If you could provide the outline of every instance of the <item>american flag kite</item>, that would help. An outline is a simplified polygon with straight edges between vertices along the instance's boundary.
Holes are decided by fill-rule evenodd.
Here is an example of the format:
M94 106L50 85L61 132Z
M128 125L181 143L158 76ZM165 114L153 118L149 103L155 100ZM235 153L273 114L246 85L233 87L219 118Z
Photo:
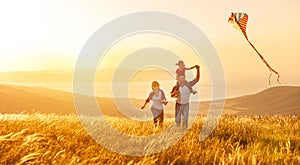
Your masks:
M245 37L246 38L248 42L256 52L264 63L265 63L268 68L270 72L269 80L269 84L271 84L270 82L270 78L272 74L272 72L276 74L277 74L277 81L280 85L279 77L280 79L280 77L279 73L272 68L263 57L257 50L254 46L249 40L246 32L246 28L248 19L248 15L245 13L231 13L231 15L229 19L228 18L228 22L232 23L235 28L242 32Z

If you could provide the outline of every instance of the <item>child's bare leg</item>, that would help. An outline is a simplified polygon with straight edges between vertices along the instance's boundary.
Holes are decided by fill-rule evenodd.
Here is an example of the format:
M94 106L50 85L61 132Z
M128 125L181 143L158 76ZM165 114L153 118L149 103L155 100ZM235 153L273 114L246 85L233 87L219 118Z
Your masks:
M173 87L171 92L169 93L171 93L171 97L177 97L178 95L178 86L177 85Z
M191 87L189 83L187 83L187 82L186 80L186 85L190 91L190 93L195 94L198 92L195 90L193 90L192 85Z

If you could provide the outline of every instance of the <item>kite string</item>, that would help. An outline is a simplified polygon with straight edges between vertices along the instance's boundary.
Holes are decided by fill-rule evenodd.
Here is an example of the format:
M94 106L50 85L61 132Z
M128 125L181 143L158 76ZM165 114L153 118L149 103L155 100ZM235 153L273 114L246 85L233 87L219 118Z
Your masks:
M249 40L247 36L246 31L243 31L241 30L243 34L248 42L260 57L262 61L266 64L271 73L269 77L269 86L270 84L270 78L272 74L273 71L275 74L277 74L277 80L278 84L281 84L279 80L280 76L279 73L272 68L263 57L254 46ZM240 29L241 29L241 25L240 24L237 20L236 15L234 15L234 19L237 24L238 24Z
M270 78L272 74L273 71L276 75L277 73L277 80L278 84L281 84L279 80L280 76L279 73L272 68L263 57L254 46L249 40L247 36L245 36L248 42L260 57L262 61L266 64L271 73L269 77L269 86L271 83L270 82Z

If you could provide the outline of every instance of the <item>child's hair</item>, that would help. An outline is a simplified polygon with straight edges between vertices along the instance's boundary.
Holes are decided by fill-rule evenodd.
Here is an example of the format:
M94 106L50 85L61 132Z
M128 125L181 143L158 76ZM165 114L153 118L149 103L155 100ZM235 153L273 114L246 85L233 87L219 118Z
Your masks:
M156 85L159 89L160 86L158 82L157 81L153 81L151 86L152 88L153 89Z
M184 64L183 60L179 60L176 64L176 65L183 64Z

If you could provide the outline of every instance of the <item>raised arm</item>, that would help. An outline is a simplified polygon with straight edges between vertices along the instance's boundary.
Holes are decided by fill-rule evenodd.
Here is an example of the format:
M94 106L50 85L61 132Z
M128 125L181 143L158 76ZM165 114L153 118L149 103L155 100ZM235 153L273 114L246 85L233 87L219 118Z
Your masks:
M197 83L199 81L200 77L200 67L201 66L197 65L194 67L197 69L197 73L196 77Z
M193 86L199 81L200 77L200 67L201 66L197 65L195 67L197 70L197 74L195 79L189 82L190 85Z
M195 65L191 67L189 68L192 69L193 69L197 67L199 65Z

